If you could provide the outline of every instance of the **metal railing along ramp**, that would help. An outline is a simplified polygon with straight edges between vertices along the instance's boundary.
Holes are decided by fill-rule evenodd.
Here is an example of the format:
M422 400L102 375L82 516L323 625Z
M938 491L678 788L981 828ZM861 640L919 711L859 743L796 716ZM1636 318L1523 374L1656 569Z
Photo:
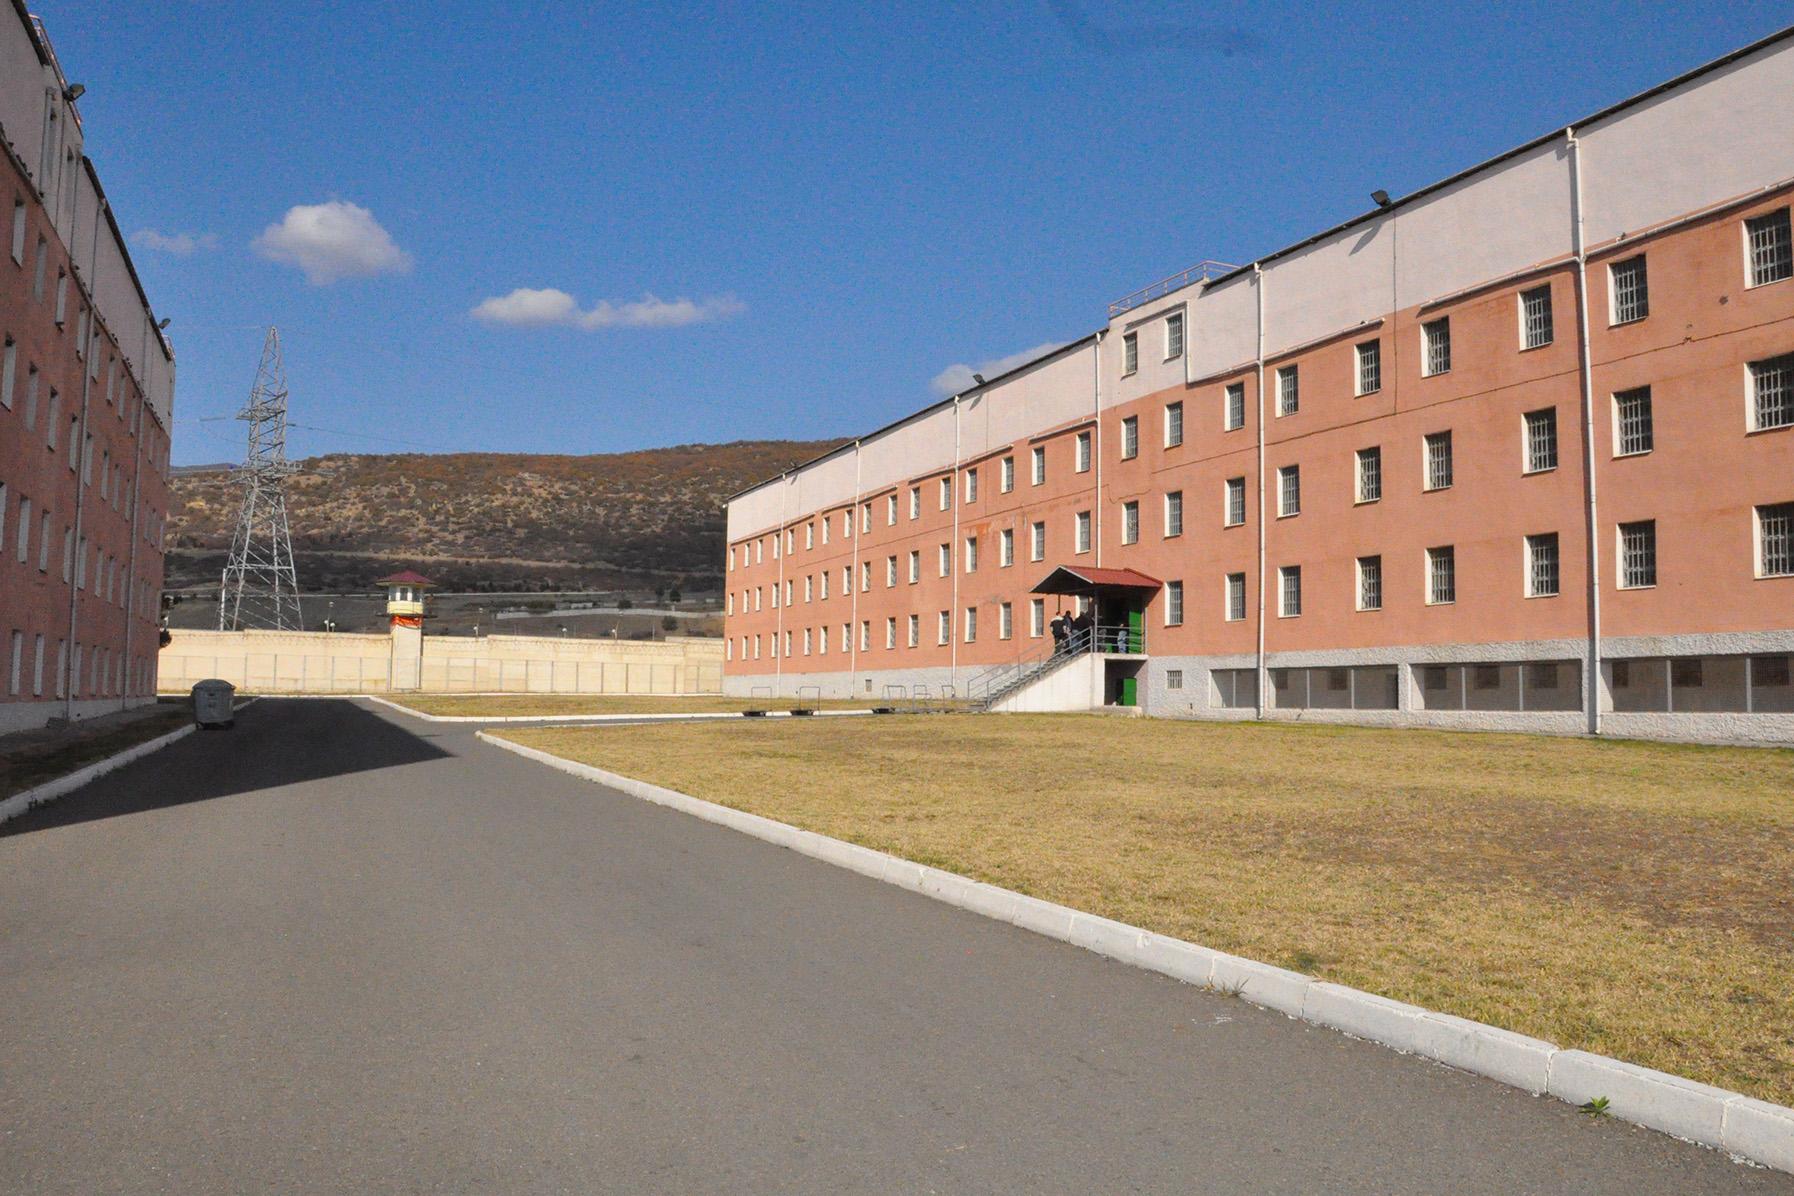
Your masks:
M1143 636L1125 625L1094 625L1073 630L1066 639L1039 648L1012 661L991 667L973 676L967 686L968 696L976 709L988 711L999 701L1046 677L1077 658L1092 653L1136 654L1144 651Z

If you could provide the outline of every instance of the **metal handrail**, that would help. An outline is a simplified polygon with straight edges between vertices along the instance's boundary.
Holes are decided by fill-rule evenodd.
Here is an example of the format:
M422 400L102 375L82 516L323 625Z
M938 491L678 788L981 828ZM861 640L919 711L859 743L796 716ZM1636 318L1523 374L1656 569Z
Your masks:
M973 676L968 685L968 695L972 700L990 704L1014 689L1043 675L1058 663L1092 652L1100 654L1143 654L1145 647L1144 633L1123 624L1108 625L1099 624L1075 629L1063 640L1007 662L988 668Z
M1109 304L1108 311L1111 318L1187 286L1197 279L1206 282L1213 275L1239 269L1238 265L1212 260L1205 260L1189 268L1160 280Z

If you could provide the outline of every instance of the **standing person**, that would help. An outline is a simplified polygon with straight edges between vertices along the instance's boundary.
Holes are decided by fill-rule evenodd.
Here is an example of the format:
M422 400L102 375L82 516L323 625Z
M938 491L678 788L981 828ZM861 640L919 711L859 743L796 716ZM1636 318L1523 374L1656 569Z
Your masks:
M1062 612L1055 615L1050 624L1050 628L1054 645L1054 655L1062 654L1066 649L1066 642L1069 636L1068 620Z

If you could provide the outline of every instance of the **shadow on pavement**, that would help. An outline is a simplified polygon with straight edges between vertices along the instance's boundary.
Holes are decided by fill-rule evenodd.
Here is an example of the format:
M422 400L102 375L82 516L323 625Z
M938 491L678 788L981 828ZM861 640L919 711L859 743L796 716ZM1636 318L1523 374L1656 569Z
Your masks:
M287 700L266 698L240 710L232 730L200 730L166 748L1 825L0 838L345 775L450 758L428 740L347 700Z

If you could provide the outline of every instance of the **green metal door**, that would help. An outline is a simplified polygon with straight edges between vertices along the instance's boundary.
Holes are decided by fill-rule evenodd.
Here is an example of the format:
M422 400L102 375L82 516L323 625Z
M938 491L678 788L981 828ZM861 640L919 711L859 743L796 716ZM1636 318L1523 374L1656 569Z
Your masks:
M1144 653L1144 637L1143 630L1144 618L1143 611L1137 607L1128 612L1129 645L1131 653ZM1130 700L1129 705L1133 704Z
M1133 676L1127 676L1120 679L1120 690L1118 698L1118 705L1124 707L1133 707L1137 705L1137 678Z

